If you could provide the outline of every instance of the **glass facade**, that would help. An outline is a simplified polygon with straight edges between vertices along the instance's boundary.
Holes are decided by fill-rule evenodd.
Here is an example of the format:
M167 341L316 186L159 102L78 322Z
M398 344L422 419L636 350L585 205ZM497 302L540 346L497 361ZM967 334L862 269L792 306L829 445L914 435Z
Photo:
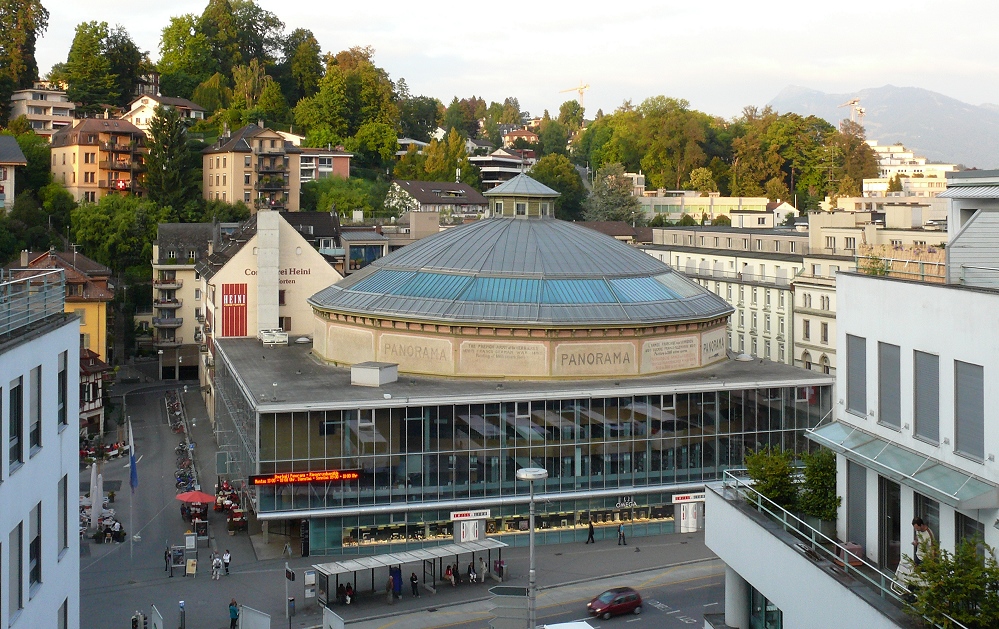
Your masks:
M614 397L534 400L498 400L488 403L442 403L431 406L370 407L289 412L256 412L256 426L244 420L255 414L221 359L216 367L216 419L221 446L229 453L232 478L245 480L247 475L326 470L360 470L359 481L259 487L256 508L257 513L309 511L312 555L365 544L419 542L452 537L448 511L432 503L473 500L486 505L488 499L527 495L528 485L515 479L520 467L545 467L550 478L535 484L536 493L556 494L561 499L541 506L541 531L567 541L584 530L591 513L598 523L628 521L659 533L674 514L668 486L717 480L724 469L740 466L747 451L773 444L803 452L808 447L802 431L815 426L831 407L830 387L747 389ZM526 528L527 504L498 504L486 526L489 533L518 532ZM372 507L397 504L407 506L396 513L377 510ZM339 512L330 518L314 512L328 509ZM427 504L429 511L413 510L415 505ZM360 515L342 516L355 508Z

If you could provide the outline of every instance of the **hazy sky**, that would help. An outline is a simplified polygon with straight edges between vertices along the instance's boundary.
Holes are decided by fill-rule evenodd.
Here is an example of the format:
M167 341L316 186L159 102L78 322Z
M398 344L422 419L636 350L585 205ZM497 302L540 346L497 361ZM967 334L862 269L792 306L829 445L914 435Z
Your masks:
M999 36L999 3L988 0L835 1L800 0L625 2L443 2L438 0L358 2L286 2L257 0L284 21L288 32L297 27L311 28L325 52L370 44L376 51L375 61L395 80L405 78L413 93L437 97L446 104L455 96L482 96L487 102L515 95L523 108L539 116L545 108L553 112L575 93L559 93L584 81L591 86L584 96L588 116L600 108L608 113L630 98L634 103L659 94L687 99L697 109L726 117L735 116L745 104L764 105L786 85L799 85L827 92L848 92L888 84L928 88L972 104L999 103ZM42 75L56 62L65 60L77 22L95 20L124 25L138 45L157 60L160 31L171 16L190 12L200 14L208 0L139 3L99 0L41 0L51 14L49 28L37 49Z

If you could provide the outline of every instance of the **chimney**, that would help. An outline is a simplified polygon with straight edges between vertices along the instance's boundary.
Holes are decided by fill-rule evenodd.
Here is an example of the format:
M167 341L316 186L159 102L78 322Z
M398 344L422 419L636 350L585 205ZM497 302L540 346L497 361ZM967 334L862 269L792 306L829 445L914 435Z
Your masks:
M263 119L258 119L257 123L258 127L263 128L264 128L264 123Z
M21 253L20 260L20 264L22 268L27 268L29 261L29 253L27 249L23 249Z

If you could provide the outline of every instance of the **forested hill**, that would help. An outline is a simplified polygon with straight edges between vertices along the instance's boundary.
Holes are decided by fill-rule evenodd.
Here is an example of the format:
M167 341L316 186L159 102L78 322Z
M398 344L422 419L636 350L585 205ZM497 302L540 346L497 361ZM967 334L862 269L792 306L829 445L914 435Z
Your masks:
M999 107L990 104L972 105L926 89L887 85L879 88L870 88L851 93L832 94L797 86L788 86L767 104L782 113L793 112L803 115L815 115L835 124L849 116L849 107L837 107L853 98L858 98L866 111L864 122L866 137L884 143L901 142L916 153L934 161L963 164L968 167L999 168Z

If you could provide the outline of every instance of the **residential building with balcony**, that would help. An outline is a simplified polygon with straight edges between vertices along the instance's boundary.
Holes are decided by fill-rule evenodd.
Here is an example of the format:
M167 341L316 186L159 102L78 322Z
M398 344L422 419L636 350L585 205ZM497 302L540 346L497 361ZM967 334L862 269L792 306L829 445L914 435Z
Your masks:
M486 155L473 155L468 158L469 162L479 168L482 182L482 190L486 191L512 179L530 169L536 161L533 155L533 151L501 148Z
M865 211L855 212L819 212L808 215L809 252L818 254L855 256L862 246L888 246L894 248L942 249L947 239L947 215L945 211L930 213L925 206L903 205L885 205L880 212Z
M13 207L16 189L15 185L16 169L27 165L27 161L16 140L13 136L0 136L0 210L8 210Z
M79 434L77 426L80 364L79 325L75 316L66 312L65 272L60 269L22 269L0 272L0 399L4 400L0 414L0 437L5 445L0 454L0 525L4 550L0 555L0 571L3 575L3 603L0 607L0 624L6 627L80 627Z
M195 378L198 367L199 346L205 343L204 331L205 303L200 274L195 267L209 255L211 243L219 241L220 224L202 223L172 224L158 224L157 237L153 244L152 270L153 274L153 315L151 321L153 332L153 346L160 359L161 379Z
M191 124L204 119L206 111L203 107L185 98L169 97L150 94L142 94L129 103L128 110L122 115L121 119L128 121L144 132L148 137L150 133L150 124L156 114L155 110L159 106L172 109L176 109L184 120Z
M146 170L146 135L129 121L114 119L90 118L73 121L73 126L67 126L55 132L51 138L51 155L53 180L67 188L77 201L95 202L108 194L144 194L143 175Z
M25 250L21 252L18 263L7 268L42 269L60 269L64 272L66 293L65 298L66 313L76 314L79 321L79 348L94 352L99 359L109 362L114 361L115 347L113 336L113 315L109 317L109 307L114 298L114 289L109 268L77 252L67 252L52 250L44 252L30 252Z
M342 147L330 149L302 147L300 157L300 180L301 184L334 176L346 179L350 177L350 164L354 154L341 150ZM326 211L330 208L317 208L317 210Z
M49 138L57 131L73 124L76 105L69 100L65 91L46 81L36 81L32 88L13 91L11 96L10 107L10 120L24 115L36 134Z
M275 131L251 123L228 135L223 135L214 145L203 150L203 198L225 201L231 203L244 202L252 212L262 209L298 211L301 185L301 157L303 149L299 148Z

